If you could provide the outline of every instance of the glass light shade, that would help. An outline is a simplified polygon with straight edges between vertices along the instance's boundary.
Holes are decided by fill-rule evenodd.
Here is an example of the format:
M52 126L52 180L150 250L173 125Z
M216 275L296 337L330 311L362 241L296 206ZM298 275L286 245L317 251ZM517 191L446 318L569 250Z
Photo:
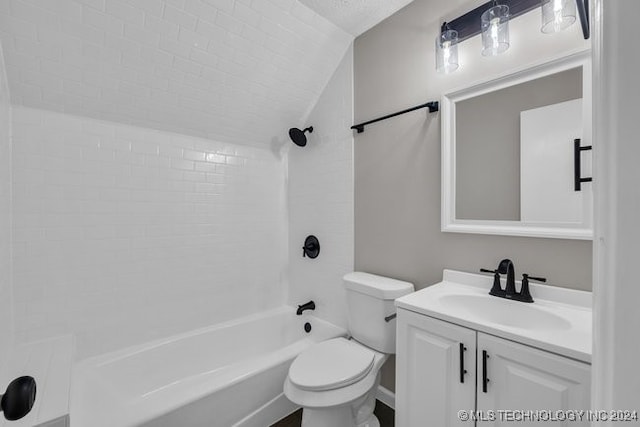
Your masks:
M454 30L444 30L436 39L435 43L436 45L436 69L439 73L448 74L453 72L459 67L458 58L458 32Z
M562 31L572 25L576 20L576 0L542 0L542 24L541 31L544 33L553 33Z
M484 12L481 17L482 42L483 44L482 56L493 56L498 55L504 52L508 49L510 44L509 37L509 7L505 5L496 5Z

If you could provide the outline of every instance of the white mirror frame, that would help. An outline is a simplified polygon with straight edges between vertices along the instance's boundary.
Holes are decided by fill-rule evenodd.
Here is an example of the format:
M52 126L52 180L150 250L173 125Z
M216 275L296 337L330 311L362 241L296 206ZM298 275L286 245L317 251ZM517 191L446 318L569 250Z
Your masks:
M590 49L517 70L496 78L444 94L441 102L442 134L441 144L442 158L441 231L448 232L499 235L589 240L593 240L593 204L592 197L588 198L590 208L586 211L584 222L579 224L555 223L525 223L518 221L478 220L457 220L455 211L456 203L456 103L467 99L578 67L583 67L583 146L592 145L592 107L591 66Z

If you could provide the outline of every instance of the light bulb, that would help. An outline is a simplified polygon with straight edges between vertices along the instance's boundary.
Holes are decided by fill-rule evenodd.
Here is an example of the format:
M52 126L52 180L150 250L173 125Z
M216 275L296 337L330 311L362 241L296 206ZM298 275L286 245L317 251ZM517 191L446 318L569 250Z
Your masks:
M563 20L563 15L562 0L554 0L553 8L554 12L554 25L558 28L559 28Z
M490 23L491 27L490 31L493 47L496 50L499 45L499 35L498 31L500 20L499 18L493 18Z
M447 41L443 43L443 52L444 62L448 64L451 57L451 42L449 41Z

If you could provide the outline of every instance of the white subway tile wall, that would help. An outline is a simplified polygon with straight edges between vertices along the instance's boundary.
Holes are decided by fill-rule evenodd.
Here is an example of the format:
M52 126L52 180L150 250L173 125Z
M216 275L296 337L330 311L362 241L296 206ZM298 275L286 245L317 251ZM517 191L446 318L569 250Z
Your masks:
M0 344L31 341L68 333L76 334L79 359L268 309L288 301L293 304L316 299L319 316L346 327L346 305L341 277L353 269L352 86L352 36L295 0L0 0L0 37L7 64L0 64ZM296 148L286 138L286 128L314 124L308 148ZM307 234L317 234L323 246L318 260L302 259L300 247Z
M84 357L241 316L280 305L285 300L287 244L285 161L269 150L119 124L24 107L13 108L13 184L14 278L16 333L17 341L28 341L69 332L78 334L78 357ZM0 136L0 151L3 166L0 170L0 219L4 223L7 199L5 139ZM126 4L107 1L114 14L132 20L141 19ZM136 2L152 10L156 2ZM89 5L104 6L101 1L85 2ZM176 10L174 20L186 19Z
M302 120L315 103L352 40L352 36L295 0L1 0L0 5L0 37L4 45L13 104L68 113L241 144L265 145L293 124Z
M347 316L346 296L342 279L343 275L354 270L354 236L353 133L350 129L353 118L353 49L349 49L305 124L314 126L314 133L308 134L308 145L303 148L293 146L289 152L288 175L289 201L289 277L290 283L289 300L292 305L304 303L312 298L316 303L315 315L347 328ZM321 245L320 255L317 259L302 258L302 248L305 237L310 234L317 235Z
M11 270L12 266L11 255L11 122L11 108L1 45L0 48L0 368L6 366L5 362L13 341L13 330L12 283Z

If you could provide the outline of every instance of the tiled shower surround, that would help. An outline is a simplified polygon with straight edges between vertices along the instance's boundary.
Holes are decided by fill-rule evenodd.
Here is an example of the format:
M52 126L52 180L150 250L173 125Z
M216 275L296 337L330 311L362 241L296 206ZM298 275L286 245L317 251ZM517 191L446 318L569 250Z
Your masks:
M341 276L353 268L353 228L351 143L352 93L352 36L297 0L278 0L9 0L0 2L0 34L8 83L2 87L0 156L0 267L0 316L7 316L0 337L20 343L71 333L76 335L78 359L313 298L318 301L317 315L344 325ZM322 256L315 262L300 259L301 235L317 234L322 243ZM305 150L292 146L286 129L310 124L317 128Z
M2 52L0 47L0 366L4 366L5 359L8 354L8 350L13 340L12 317L11 252L11 108Z
M292 146L289 152L288 174L289 216L289 278L291 285L289 291L289 304L294 305L304 303L311 299L315 301L317 315L346 328L348 324L347 317L346 294L342 278L345 274L354 271L354 225L353 150L354 138L351 130L353 105L353 52L350 48L309 116L308 123L314 126L314 132L308 135L309 143L303 148ZM321 245L320 256L315 259L303 258L300 249L305 238L309 234L317 235Z
M18 343L65 333L77 333L79 358L253 313L282 304L285 297L287 249L285 158L269 149L254 148L23 107L13 108L13 193L15 325Z

